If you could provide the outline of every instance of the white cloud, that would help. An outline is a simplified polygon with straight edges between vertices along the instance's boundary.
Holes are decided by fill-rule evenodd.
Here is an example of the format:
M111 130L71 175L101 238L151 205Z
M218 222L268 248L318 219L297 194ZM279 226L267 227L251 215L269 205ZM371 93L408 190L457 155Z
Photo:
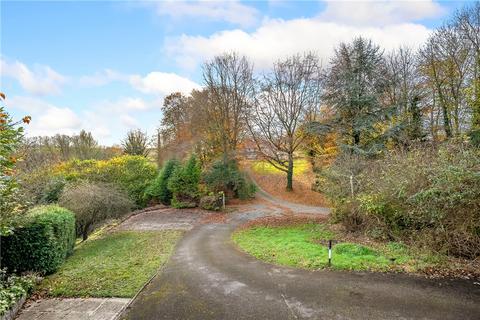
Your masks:
M139 126L139 122L133 117L127 114L125 114L120 117L121 123L130 128L138 128Z
M106 111L115 114L124 113L132 111L138 112L139 111L145 111L152 108L156 105L156 101L148 101L148 102L141 98L137 97L121 97L115 100L105 100L95 103L94 107L99 110Z
M256 24L259 18L259 12L254 8L243 4L238 1L230 0L232 1L162 1L154 3L158 15L163 16L170 16L174 18L183 18L200 17L215 21L224 21L245 27L248 27Z
M323 20L338 23L342 23L352 25L388 25L414 21L427 18L437 17L447 12L440 4L432 0L412 1L327 1L325 10L320 13L319 18Z
M197 89L201 86L187 78L182 77L174 73L155 72L151 72L144 77L136 75L130 77L130 84L136 89L144 93L167 95L173 92L181 92L186 94L190 93L192 89Z
M82 127L82 120L73 110L67 107L62 107L56 106L44 101L33 98L20 96L16 96L8 100L8 106L14 108L21 110L32 116L32 120L30 124L25 127L27 136L49 136L57 134L73 134L79 131Z
M8 62L5 60L0 58L0 72L2 76L8 77L16 79L24 90L31 94L38 95L45 95L60 94L62 86L68 79L48 66L42 65L35 65L33 70L23 63L18 61L12 62Z
M110 83L116 81L128 81L128 76L122 74L113 70L109 69L105 69L100 72L97 72L93 75L83 76L79 78L79 84L86 86L102 86Z
M270 67L273 61L283 57L305 51L314 51L320 56L324 63L328 62L331 57L334 48L341 42L346 42L357 36L366 36L385 49L392 49L400 45L418 46L425 41L431 31L423 25L410 23L394 24L382 27L364 26L354 26L305 18L288 20L274 19L266 19L258 29L250 33L238 29L218 32L207 37L183 35L179 37L169 39L165 44L168 53L184 68L192 69L204 60L227 51L236 51L249 57L254 61L256 67L265 68Z

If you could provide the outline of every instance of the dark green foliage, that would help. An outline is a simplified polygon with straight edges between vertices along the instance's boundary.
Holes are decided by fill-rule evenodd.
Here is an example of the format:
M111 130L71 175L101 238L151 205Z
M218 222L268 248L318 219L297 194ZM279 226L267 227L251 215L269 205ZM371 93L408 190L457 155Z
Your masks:
M1 262L3 267L6 267L9 272L15 272L33 271L48 274L55 272L64 261L67 256L72 253L75 241L75 216L70 210L53 205L45 206L36 207L29 211L21 223L15 229L12 235L6 236L1 238L2 247L1 254Z
M480 257L480 152L476 148L450 144L441 146L437 151L426 148L409 150L408 152L391 152L381 159L374 160L360 159L339 159L330 169L322 171L319 185L323 193L328 197L334 208L333 217L351 230L363 230L372 236L387 239L412 241L447 254L469 258ZM354 177L354 196L351 195L350 174Z
M179 161L172 159L168 160L157 176L152 182L149 186L146 191L145 196L147 202L154 201L160 202L165 205L170 205L172 198L172 192L168 188L168 181L174 172L175 168L179 166Z
M4 315L7 311L11 309L22 297L25 297L32 291L35 284L35 276L33 275L18 276L14 275L9 275L2 269L0 269L0 316Z
M19 145L23 136L23 128L19 125L21 121L15 123L3 107L4 94L0 92L0 154L0 235L9 233L14 219L24 212L23 204L19 201L19 187L15 177L11 174L14 172L17 161L15 155ZM27 123L30 121L30 117L24 117L23 122Z
M201 171L199 163L196 156L192 155L186 163L182 166L177 166L168 182L168 187L173 195L171 203L173 207L180 208L194 207L198 205L199 192L199 186Z
M324 86L323 100L333 108L334 114L333 124L340 133L341 142L352 151L358 152L365 151L372 152L378 148L376 145L379 134L377 124L384 120L387 111L381 103L385 88L387 84L385 64L382 50L369 40L360 37L355 39L350 43L341 43L335 51Z
M237 162L234 160L230 160L226 162L220 161L215 162L205 174L204 179L210 189L216 192L222 191L229 197L244 199L247 199L253 197L256 191L256 187L253 183L249 182L243 173L239 170Z
M222 209L223 205L223 194L224 193L220 192L219 193L213 194L214 193L201 197L199 205L202 209L209 210L218 211Z
M149 143L149 139L146 133L138 129L132 130L127 133L127 137L122 141L123 153L130 155L135 155L147 157L149 153L149 149L148 147Z
M69 185L66 187L59 200L60 205L73 211L76 217L76 234L86 240L89 234L96 225L110 218L116 218L120 217L131 210L134 205L125 192L110 184L98 183L93 183L85 181Z
M66 180L64 178L60 177L54 177L45 185L45 189L43 191L41 195L41 198L39 202L43 204L49 204L58 202L58 200L66 184Z
M476 147L480 147L480 129L474 129L476 130L471 130L469 133L469 135L472 145Z

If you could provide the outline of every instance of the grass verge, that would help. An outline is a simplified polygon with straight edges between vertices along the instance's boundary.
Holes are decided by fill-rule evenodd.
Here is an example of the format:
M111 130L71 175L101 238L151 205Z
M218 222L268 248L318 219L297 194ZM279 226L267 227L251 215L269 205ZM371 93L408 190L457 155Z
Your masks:
M232 237L235 243L243 250L261 260L276 264L307 269L320 269L328 267L328 251L325 240L332 239L340 239L341 235L329 228L327 224L308 223L299 225L273 227L269 226L255 226L235 232ZM432 254L423 254L414 252L404 245L399 243L393 242L382 244L378 244L374 247L348 242L341 242L333 246L332 264L331 268L337 270L401 271L414 272L433 266L441 262L441 258Z
M72 256L68 258L64 265L60 268L58 272L46 278L42 283L40 289L51 296L62 297L133 297L142 286L168 259L173 250L175 244L181 236L182 231L126 231L107 233L98 238L86 242L79 245Z

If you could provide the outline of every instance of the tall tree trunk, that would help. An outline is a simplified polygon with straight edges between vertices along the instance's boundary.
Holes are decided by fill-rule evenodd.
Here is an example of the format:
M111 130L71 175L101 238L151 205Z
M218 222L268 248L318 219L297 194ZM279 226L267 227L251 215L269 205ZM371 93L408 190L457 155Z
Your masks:
M472 106L472 125L471 127L472 131L480 131L480 51L477 55L475 70L474 83L474 100Z
M88 235L90 228L91 225L90 224L86 224L83 228L82 233L82 237L83 241L86 241L88 237Z
M354 146L357 147L359 146L360 142L360 132L356 130L354 130L353 133Z
M441 103L442 113L444 126L444 130L447 138L451 138L452 136L450 121L448 109L444 103Z
M291 153L288 155L288 159L287 178L287 185L286 189L289 191L292 191L293 189L293 171L294 167L293 160L293 153Z
M472 120L470 132L470 137L472 142L474 146L480 147L480 51L477 54L477 60L474 72L475 72L474 79L474 97L472 103Z
M411 116L410 135L410 139L414 140L423 138L422 127L422 116L418 106L419 97L415 96L412 100L411 104L411 108L410 112Z
M159 168L161 167L162 163L162 158L161 149L162 145L161 136L160 130L158 130L157 135L157 164Z

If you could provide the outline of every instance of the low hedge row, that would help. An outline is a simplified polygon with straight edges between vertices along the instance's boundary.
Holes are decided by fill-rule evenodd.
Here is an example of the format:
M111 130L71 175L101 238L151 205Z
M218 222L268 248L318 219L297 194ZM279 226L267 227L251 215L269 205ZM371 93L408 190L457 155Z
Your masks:
M33 271L48 274L55 272L64 261L68 255L72 253L75 242L75 217L73 213L68 210L55 205L35 207L28 212L23 220L19 222L12 234L1 238L1 266L7 268L8 272L16 272Z

